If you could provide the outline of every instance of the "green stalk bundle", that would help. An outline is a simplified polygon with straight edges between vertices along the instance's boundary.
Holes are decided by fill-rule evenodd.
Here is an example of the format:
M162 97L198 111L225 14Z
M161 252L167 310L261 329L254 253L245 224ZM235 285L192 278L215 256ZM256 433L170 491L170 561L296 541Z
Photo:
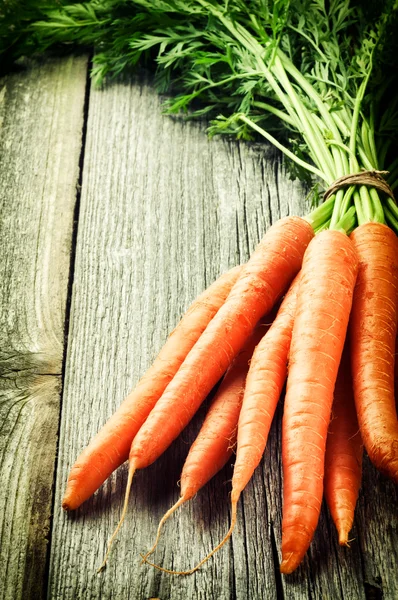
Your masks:
M398 3L394 0L358 5L348 0L249 0L120 0L92 1L82 4L71 2L27 2L17 10L15 2L9 0L0 21L3 45L0 49L6 58L16 58L24 53L41 52L52 46L70 44L96 47L92 76L98 83L142 63L156 62L156 79L159 90L171 94L165 108L168 113L189 112L189 116L210 118L209 135L231 134L243 139L263 138L274 145L288 157L292 174L316 185L313 190L329 187L336 179L363 171L387 171L391 191L398 186L398 160L393 151L397 141L398 101L391 93L397 83L395 27L398 23ZM339 190L308 217L316 232L328 227L350 231L357 225L370 221L387 223L398 233L398 209L394 200L369 185L352 185Z

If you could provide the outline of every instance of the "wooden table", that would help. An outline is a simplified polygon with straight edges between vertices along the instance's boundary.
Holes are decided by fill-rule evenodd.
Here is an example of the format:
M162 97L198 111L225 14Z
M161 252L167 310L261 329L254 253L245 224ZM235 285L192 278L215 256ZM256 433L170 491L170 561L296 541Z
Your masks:
M184 459L205 414L205 405L184 433L156 463L136 476L126 521L104 574L96 575L108 538L119 518L126 480L126 466L121 467L93 498L72 515L61 512L60 501L70 465L146 369L192 299L230 266L244 262L270 224L285 214L304 214L308 208L301 185L288 179L279 156L271 146L206 139L204 125L161 115L160 101L149 80L141 77L96 89L89 82L87 57L80 56L46 60L0 81L0 187L1 209L0 258L0 458L0 598L13 600L142 599L180 600L367 599L398 599L397 489L366 462L351 548L338 548L335 531L325 507L312 546L301 568L289 578L279 575L281 511L280 427L282 408L278 410L265 455L239 505L239 524L231 542L195 575L177 579L140 565L139 553L150 547L160 516L178 497L177 482ZM155 559L171 569L191 567L221 539L229 525L229 465L177 514L165 530Z

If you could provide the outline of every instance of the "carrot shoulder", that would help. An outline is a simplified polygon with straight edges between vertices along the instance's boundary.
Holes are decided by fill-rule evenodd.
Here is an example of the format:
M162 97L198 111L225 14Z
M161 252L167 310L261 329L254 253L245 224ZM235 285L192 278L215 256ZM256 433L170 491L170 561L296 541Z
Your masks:
M303 219L296 217L288 217L279 221L270 228L246 265L224 304L210 323L184 361L175 377L170 383L134 440L129 455L130 467L132 471L148 466L159 457L186 426L204 399L224 373L242 348L260 318L270 311L277 299L286 289L300 268L305 250L313 235L312 227Z
M355 508L361 483L362 469L363 444L359 430L354 401L348 347L346 347L343 352L335 387L332 411L332 418L329 428L326 447L325 464L325 497L339 536L339 545L348 545L348 536L353 524Z
M290 352L289 367L282 430L282 456L284 480L283 496L282 551L281 573L289 574L299 565L312 539L319 517L322 500L325 450L327 431L330 419L334 388L345 339L358 267L358 261L353 244L347 236L339 231L327 230L317 235L309 246L303 261Z
M358 420L364 444L371 461L378 469L398 483L398 425L394 391L394 358L397 329L398 293L398 238L390 228L380 223L367 223L355 229L351 236L360 260L360 268L354 296L354 302L350 325L351 357L355 403L357 410Z
M220 277L192 303L180 322L171 334L152 365L140 380L135 388L127 397L78 458L71 469L62 505L64 509L71 510L75 509L91 496L115 469L127 460L132 440L152 409L179 368L188 353L216 313L225 301L242 268L236 267Z

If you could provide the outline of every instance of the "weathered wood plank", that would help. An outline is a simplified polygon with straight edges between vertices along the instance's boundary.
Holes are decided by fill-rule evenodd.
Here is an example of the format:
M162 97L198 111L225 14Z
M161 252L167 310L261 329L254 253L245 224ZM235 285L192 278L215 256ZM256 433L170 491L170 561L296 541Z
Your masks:
M281 514L280 433L281 407L262 463L244 494L239 511L239 525L231 543L197 574L187 578L174 578L140 566L138 553L150 547L159 518L178 497L177 483L184 458L202 420L205 408L158 462L136 475L126 521L105 572L100 577L95 572L120 514L127 469L123 467L75 515L62 514L60 501L69 469L75 458L142 374L189 302L223 270L246 260L267 227L280 216L306 212L301 186L288 180L274 151L266 146L238 144L222 140L207 142L203 126L161 116L158 97L146 83L119 83L100 91L91 91L81 205L61 429L50 573L49 598L149 598L242 599L366 598L366 582L373 585L380 570L390 587L383 587L384 598L395 599L397 576L388 554L396 545L388 504L394 497L394 489L367 468L363 493L370 507L375 496L381 516L375 515L361 503L352 550L338 548L335 533L325 510L309 556L296 574L283 580L278 572ZM228 483L232 471L227 467L176 515L165 530L155 559L171 569L193 566L223 536L229 526ZM370 538L364 533L371 520L387 552L372 550Z
M356 517L356 530L354 534L360 547L363 558L363 567L365 580L370 599L374 598L393 599L398 598L398 500L397 487L383 476L371 465L367 457L365 463L362 487Z
M0 598L5 599L39 599L45 596L45 576L59 414L60 389L64 342L65 313L70 263L70 255L81 146L87 66L87 58L70 58L63 60L50 60L3 79L0 84L0 376Z

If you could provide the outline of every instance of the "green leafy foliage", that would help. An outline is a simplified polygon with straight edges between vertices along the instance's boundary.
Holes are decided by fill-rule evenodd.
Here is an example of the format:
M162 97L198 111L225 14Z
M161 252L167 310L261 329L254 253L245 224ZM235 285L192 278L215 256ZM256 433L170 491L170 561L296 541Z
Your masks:
M98 84L140 64L154 65L158 90L169 95L164 107L167 113L184 113L187 118L206 117L210 122L209 135L228 134L247 141L261 135L282 150L290 160L292 174L310 182L314 174L327 185L340 176L363 169L384 169L392 165L392 177L397 177L394 152L398 127L398 102L390 99L398 76L398 50L395 32L398 24L398 0L364 1L328 0L91 0L85 3L63 0L18 2L14 0L5 0L5 8L0 11L0 52L13 59L59 45L96 47L92 76ZM377 193L368 196L351 191L337 193L332 225L336 224L354 203L360 220L365 213L376 219L384 219Z

